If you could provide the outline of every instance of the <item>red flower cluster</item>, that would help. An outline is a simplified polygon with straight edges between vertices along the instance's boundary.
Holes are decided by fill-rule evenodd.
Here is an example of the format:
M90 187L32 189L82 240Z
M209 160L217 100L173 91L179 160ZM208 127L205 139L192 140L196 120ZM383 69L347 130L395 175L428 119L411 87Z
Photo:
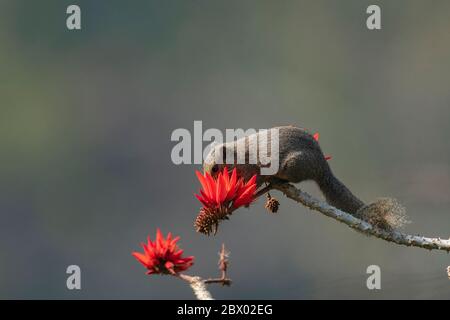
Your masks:
M200 191L200 195L195 195L199 201L204 205L195 221L195 226L198 232L209 234L217 231L218 224L220 220L227 219L230 214L239 207L247 206L253 202L255 198L255 193L257 188L255 175L245 183L244 178L238 178L236 169L235 167L230 175L226 166L223 171L219 173L215 180L209 173L202 174L198 171L196 171L197 176L202 186Z
M143 243L141 244L145 253L135 252L131 253L136 259L148 269L147 274L175 274L186 270L192 266L194 258L193 256L186 257L182 257L183 252L176 244L180 238L176 236L173 240L171 233L168 233L167 238L164 237L159 229L157 229L156 240L152 242L149 236L147 244Z
M216 179L215 179L209 174L202 175L199 171L196 171L197 176L202 186L200 193L202 195L195 195L200 202L207 208L230 207L234 209L248 205L254 200L254 195L257 187L256 184L256 175L253 176L246 184L242 178L237 179L237 173L236 168L234 168L230 177L227 167L225 167L223 171L219 173Z

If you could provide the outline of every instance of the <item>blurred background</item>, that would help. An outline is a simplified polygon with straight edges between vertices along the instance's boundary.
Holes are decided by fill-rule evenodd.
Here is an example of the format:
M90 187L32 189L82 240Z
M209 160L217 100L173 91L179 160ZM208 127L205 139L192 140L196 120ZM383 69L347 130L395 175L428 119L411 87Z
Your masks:
M367 203L381 196L394 196L406 206L411 222L405 229L408 233L450 237L450 87L450 2L445 0L425 1L376 1L382 10L382 31L369 31L366 27L366 8L375 1L266 1L259 0L239 1L171 1L36 1L0 0L0 298L193 299L191 289L176 278L145 276L145 269L130 255L149 234L153 237L157 227L181 236L180 244L187 254L197 256L191 274L216 276L219 246L224 242L231 252L230 275L235 283L230 287L211 286L214 297L223 299L410 298L450 298L450 282L445 271L450 259L446 253L399 246L360 234L320 214L309 211L278 194L282 207L277 215L266 214L263 201L236 213L230 221L224 222L215 238L196 233L192 225L200 205L193 195L200 188L194 172L198 165L174 165L171 161L171 132L178 127L193 130L193 120L203 120L203 128L266 128L283 124L294 124L320 132L323 151L334 156L330 163L337 176ZM82 8L82 31L69 31L66 27L66 7L74 2ZM66 268L73 263L82 269L82 289L70 291L66 288ZM373 263L382 267L381 290L368 291L366 268ZM301 187L320 197L315 185L306 183Z

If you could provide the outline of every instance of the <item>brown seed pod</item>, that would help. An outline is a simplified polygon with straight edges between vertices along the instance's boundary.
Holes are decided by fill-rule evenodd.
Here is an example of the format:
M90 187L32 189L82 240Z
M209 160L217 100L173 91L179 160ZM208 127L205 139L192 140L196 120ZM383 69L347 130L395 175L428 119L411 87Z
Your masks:
M279 202L276 198L272 197L269 193L267 196L267 200L265 206L266 209L271 213L275 213L278 211L280 203Z

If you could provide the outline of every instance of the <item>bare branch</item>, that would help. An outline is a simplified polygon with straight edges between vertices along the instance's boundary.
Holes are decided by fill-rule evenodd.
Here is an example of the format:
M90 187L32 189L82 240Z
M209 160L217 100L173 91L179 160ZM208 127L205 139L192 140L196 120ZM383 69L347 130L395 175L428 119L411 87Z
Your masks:
M206 284L222 284L222 286L231 286L232 280L227 277L227 269L229 264L228 257L229 253L226 249L223 243L221 250L219 253L219 260L218 265L221 272L221 278L214 278L204 279L198 276L191 276L183 274L172 274L174 275L187 282L188 282L195 294L198 300L214 300L207 288Z
M406 234L395 230L389 231L378 228L365 221L355 217L313 197L307 193L300 190L291 184L275 182L271 184L271 187L282 192L289 198L311 209L319 212L323 214L347 225L352 228L365 234L374 236L381 239L401 245L418 247L433 250L431 249L450 251L450 239L432 238L417 235L417 236Z
M205 285L206 284L214 284L214 283L218 284L222 284L224 286L230 286L232 282L232 280L228 278L211 278L209 279L204 280Z

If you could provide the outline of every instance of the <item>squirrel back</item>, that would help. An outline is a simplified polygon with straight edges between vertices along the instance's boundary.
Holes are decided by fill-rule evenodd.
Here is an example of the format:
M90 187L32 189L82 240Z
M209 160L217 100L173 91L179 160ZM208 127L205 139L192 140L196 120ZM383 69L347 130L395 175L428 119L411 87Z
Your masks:
M273 175L260 175L261 166L258 162L254 164L249 164L249 145L258 137L259 133L217 146L211 150L204 164L204 170L214 176L226 166L230 168L236 168L240 176L247 180L256 173L258 186L274 179L295 183L311 180L316 182L329 204L337 208L384 229L392 229L403 225L405 221L404 208L394 199L384 198L367 205L352 193L333 173L316 139L307 130L293 126L284 126L273 128L278 130L279 140L279 162L278 171ZM236 163L236 147L241 139L245 139L246 160L244 164ZM220 164L215 161L216 157L215 152L221 152L221 159L226 159L227 152L234 155L233 163Z

